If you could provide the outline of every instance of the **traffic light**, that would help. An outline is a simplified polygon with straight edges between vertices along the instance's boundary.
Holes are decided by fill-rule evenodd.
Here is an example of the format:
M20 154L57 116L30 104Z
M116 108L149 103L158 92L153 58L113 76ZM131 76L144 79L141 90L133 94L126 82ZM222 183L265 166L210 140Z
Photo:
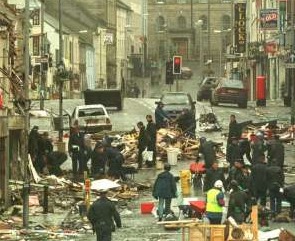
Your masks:
M181 74L182 61L182 57L180 56L173 56L173 74Z
M170 61L167 61L166 64L166 84L172 85L174 80L173 71L173 63L170 59Z

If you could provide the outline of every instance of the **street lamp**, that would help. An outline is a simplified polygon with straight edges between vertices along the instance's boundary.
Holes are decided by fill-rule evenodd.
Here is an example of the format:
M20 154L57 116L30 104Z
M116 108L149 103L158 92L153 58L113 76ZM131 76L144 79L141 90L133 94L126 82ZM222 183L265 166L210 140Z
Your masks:
M203 52L202 47L203 49L202 45L203 45L202 41L203 43L202 38L202 34L203 20L199 19L201 20L199 20L194 24L199 27L199 67L200 71L202 68Z
M223 33L226 33L231 31L231 29L228 29L224 30L214 30L214 33L219 33L220 35L220 40L219 55L219 74L221 77L222 73L222 62L223 46Z

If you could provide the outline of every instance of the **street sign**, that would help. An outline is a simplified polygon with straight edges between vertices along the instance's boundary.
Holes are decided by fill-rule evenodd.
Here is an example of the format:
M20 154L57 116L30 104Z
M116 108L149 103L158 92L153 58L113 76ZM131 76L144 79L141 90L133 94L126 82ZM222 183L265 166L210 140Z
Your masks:
M286 63L285 66L285 68L290 69L291 69L295 68L295 63Z
M35 59L35 63L47 63L48 61L48 57L41 57L43 58L40 57L36 57Z

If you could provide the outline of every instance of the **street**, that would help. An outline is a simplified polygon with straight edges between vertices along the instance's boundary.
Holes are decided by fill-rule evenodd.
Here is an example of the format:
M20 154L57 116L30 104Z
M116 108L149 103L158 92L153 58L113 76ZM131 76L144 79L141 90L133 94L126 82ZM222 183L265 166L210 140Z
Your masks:
M156 224L157 219L152 215L148 214L144 215L140 213L140 203L147 201L154 201L149 191L141 194L139 198L124 202L123 209L121 208L123 227L115 232L113 240L124 241L155 240L180 240L181 236L180 230L176 231L165 231L162 226ZM223 130L216 132L196 132L197 136L204 136L212 140L225 143L225 138L223 134L227 132L229 117L230 114L235 114L239 123L249 120L256 122L277 119L280 124L288 121L290 113L290 109L284 106L279 102L269 102L266 107L256 107L254 102L249 104L247 109L241 109L232 105L221 105L212 109L209 102L196 102L197 115L196 116L197 120L200 113L214 111ZM121 111L110 110L110 114L114 131L129 131L136 126L137 121L141 121L145 122L145 115L154 113L156 98L125 98L125 108ZM135 176L135 181L153 184L156 176L160 170L148 169L144 169L139 171ZM190 93L195 99L198 82L197 76L189 80L180 80L181 89ZM286 165L294 165L292 161L295 155L293 145L285 145L286 155ZM76 105L83 104L83 100L79 99L72 100L64 99L64 109L71 112ZM172 170L175 176L179 176L179 171L187 169L191 161L180 160L177 165ZM155 87L151 86L147 86L149 95L154 95L159 96L159 90L164 91L170 88L163 84ZM294 223L289 224L271 223L270 228L278 228L284 226L294 232ZM46 108L50 108L57 110L58 106L56 101L46 101ZM86 234L79 238L74 240L95 240L95 236L91 234ZM173 210L178 214L178 204L181 198L181 196L173 201ZM286 183L293 183L295 180L294 174L286 177ZM64 169L71 169L71 163L69 159L63 166ZM71 218L78 218L77 214L71 216ZM196 195L193 191L191 195Z

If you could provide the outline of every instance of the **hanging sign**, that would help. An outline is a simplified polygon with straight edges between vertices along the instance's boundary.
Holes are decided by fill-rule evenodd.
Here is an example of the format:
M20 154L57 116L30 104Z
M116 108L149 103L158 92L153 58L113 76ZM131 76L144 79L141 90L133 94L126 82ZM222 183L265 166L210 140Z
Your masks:
M236 53L245 53L246 49L246 3L236 3L234 7L235 11L234 10L235 30L235 39Z
M279 21L278 22L279 17L278 10L276 9L261 9L260 12L260 26L261 30L276 30L278 29L278 25Z

